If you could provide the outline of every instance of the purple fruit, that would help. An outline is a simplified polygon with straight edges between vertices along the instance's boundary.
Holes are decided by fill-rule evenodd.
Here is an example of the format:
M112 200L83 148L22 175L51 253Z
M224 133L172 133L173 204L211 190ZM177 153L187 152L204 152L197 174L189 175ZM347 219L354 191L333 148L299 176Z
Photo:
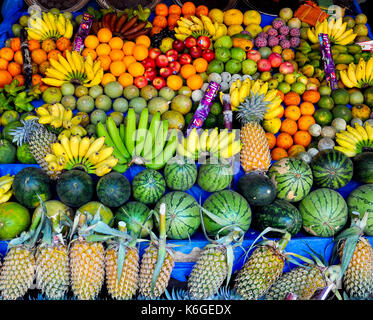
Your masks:
M268 38L268 34L264 32L260 32L257 36L257 38L260 37L262 37L266 39Z
M267 46L267 39L263 37L257 37L255 40L255 45L258 49L259 48Z
M273 36L269 37L268 41L268 45L271 47L273 47L279 44L279 39L277 37Z
M284 19L283 21L281 18L275 18L277 19L273 20L272 25L275 29L279 29L283 26L285 25Z
M299 37L300 35L300 29L296 28L291 28L290 31L290 36L295 37Z
M299 47L300 43L300 38L298 37L292 37L290 40L290 44L291 48L295 48Z
M268 35L271 36L276 36L278 35L278 31L274 28L270 28L267 32Z
M284 35L278 35L277 37L279 41L287 39L286 38L286 36Z
M279 30L280 34L285 35L285 36L289 34L289 30L290 31L288 26L281 26Z
M289 49L291 46L291 44L289 40L285 39L283 40L281 40L279 44L280 44L280 46L284 49Z

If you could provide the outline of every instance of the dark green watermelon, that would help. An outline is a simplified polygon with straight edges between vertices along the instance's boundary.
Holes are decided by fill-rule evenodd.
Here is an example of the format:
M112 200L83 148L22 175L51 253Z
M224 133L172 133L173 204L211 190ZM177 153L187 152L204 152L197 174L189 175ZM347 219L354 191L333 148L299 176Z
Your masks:
M207 198L204 203L203 206L206 210L220 218L227 220L227 224L221 225L214 221L203 211L203 220L207 233L211 235L217 235L219 231L224 227L232 225L236 225L242 229L245 233L249 229L251 222L251 210L250 206L243 196L236 192L231 190L222 190L214 193ZM229 228L227 228L218 235L227 235L229 232Z
M96 188L97 196L100 202L107 206L112 207L118 207L127 202L130 197L131 193L131 187L130 183L127 178L120 173L116 172L110 172L99 179Z
M79 207L87 203L92 199L94 192L94 187L92 179L87 173L79 170L70 170L61 174L57 182L56 187L57 194L61 201L65 204L71 207Z
M42 169L34 167L26 167L20 171L16 174L13 182L13 186L14 194L18 202L29 208L36 208L40 203L39 196L44 201L50 200L52 198L51 181L49 177Z
M130 201L125 204L118 209L115 215L115 219L117 223L120 221L125 221L128 231L133 233L135 236L139 236L140 230L141 232L140 238L144 238L148 236L153 227L153 221L152 217L149 217L150 213L150 209L144 204L140 202L136 201Z
M354 179L360 182L365 183L373 183L373 152L364 152L359 154L353 158L354 170Z
M184 191L189 189L193 186L196 181L198 172L195 163L189 163L182 157L177 156L169 161L166 165L164 170L165 180L168 188L173 190Z
M264 206L258 207L253 208L253 220L256 227L261 231L268 227L287 230L291 235L296 235L300 230L302 226L302 217L300 213L296 207L290 203L284 200L277 199L270 204Z
M166 194L158 201L154 209L156 213L159 213L160 205L165 202L166 208L166 233L168 238L173 239L189 239L200 226L200 210L197 201L190 195L184 192L179 191L175 191ZM157 229L159 229L159 222L156 215L155 221Z
M238 180L236 188L238 193L239 193L248 201L250 205L258 206L262 206L267 205L273 202L276 197L277 193L276 188L272 180L267 176L263 174L259 173L252 172L244 175Z
M368 220L365 228L364 233L369 236L373 236L373 184L367 184L359 187L352 191L347 199L347 203L349 210L350 215L354 211L359 212L362 219L366 211L368 213Z
M233 175L233 169L232 165L225 161L221 160L217 160L216 158L211 158L207 164L202 164L199 168L199 170L197 182L200 187L204 190L209 192L213 192L222 190L228 187L232 181Z
M143 203L148 204L152 204L157 202L161 198L164 193L166 188L166 184L164 179L162 175L158 171L151 169L145 169L139 173L135 176L132 182L133 197L137 200Z
M299 205L299 210L302 216L303 222L303 228L309 233L314 236L325 237L332 237L344 227L348 218L348 210L347 205L344 199L340 194L333 190L325 188L314 190L302 200Z
M311 165L313 176L314 181L318 186L333 189L338 189L343 187L351 181L353 173L353 164L350 158L349 158L341 152L333 149L330 149L319 152L312 160Z

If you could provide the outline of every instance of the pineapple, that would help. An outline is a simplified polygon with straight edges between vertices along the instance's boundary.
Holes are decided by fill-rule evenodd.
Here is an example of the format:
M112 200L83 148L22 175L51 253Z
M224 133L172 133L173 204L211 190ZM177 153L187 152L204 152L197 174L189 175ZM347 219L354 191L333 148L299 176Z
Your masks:
M264 101L265 95L251 92L251 98L247 98L237 109L238 112L237 117L241 122L243 126L241 129L241 137L242 147L240 156L241 164L245 172L256 171L267 171L271 163L271 159L269 147L267 139L265 135L265 131L259 123L264 117L269 103L268 101Z
M139 291L142 296L153 299L161 296L166 289L175 263L172 251L166 247L166 230L165 205L163 202L160 207L159 220L159 239L157 240L154 234L151 234L152 239L149 245L145 250L141 262L139 280Z

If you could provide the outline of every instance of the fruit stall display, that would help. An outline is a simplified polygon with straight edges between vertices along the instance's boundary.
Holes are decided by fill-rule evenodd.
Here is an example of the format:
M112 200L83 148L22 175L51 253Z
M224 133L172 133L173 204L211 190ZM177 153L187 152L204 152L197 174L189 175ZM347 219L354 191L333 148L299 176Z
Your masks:
M320 15L318 20L306 19L298 9L282 8L276 18L251 10L230 9L226 11L186 2L181 6L171 3L158 3L153 10L141 5L120 11L90 3L77 12L61 11L56 7L40 12L36 6L29 7L19 0L3 3L3 20L0 30L0 299L28 299L36 290L38 299L207 299L288 300L290 295L299 299L372 299L373 288L373 55L365 47L372 36L366 17L357 6L337 17ZM325 51L320 48L319 34L328 34L336 79L331 85L323 64ZM169 285L170 278L183 282L185 287L176 290ZM210 102L206 112L206 103L215 87L219 92ZM343 285L341 291L336 289L341 278ZM35 280L37 289L30 290Z

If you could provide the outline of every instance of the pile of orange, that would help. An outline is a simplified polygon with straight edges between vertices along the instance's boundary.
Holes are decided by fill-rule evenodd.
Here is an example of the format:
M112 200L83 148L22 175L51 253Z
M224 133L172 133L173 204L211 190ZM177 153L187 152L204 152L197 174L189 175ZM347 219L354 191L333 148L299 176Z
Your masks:
M133 84L135 78L144 74L145 70L141 62L148 57L148 52L151 42L150 38L145 35L140 36L136 38L135 42L131 41L124 41L119 37L114 37L109 28L101 28L97 33L97 35L91 35L87 36L84 43L86 47L81 54L85 57L89 54L92 56L93 60L99 60L105 72L101 84L104 85L109 82L116 81L120 82L124 88Z

